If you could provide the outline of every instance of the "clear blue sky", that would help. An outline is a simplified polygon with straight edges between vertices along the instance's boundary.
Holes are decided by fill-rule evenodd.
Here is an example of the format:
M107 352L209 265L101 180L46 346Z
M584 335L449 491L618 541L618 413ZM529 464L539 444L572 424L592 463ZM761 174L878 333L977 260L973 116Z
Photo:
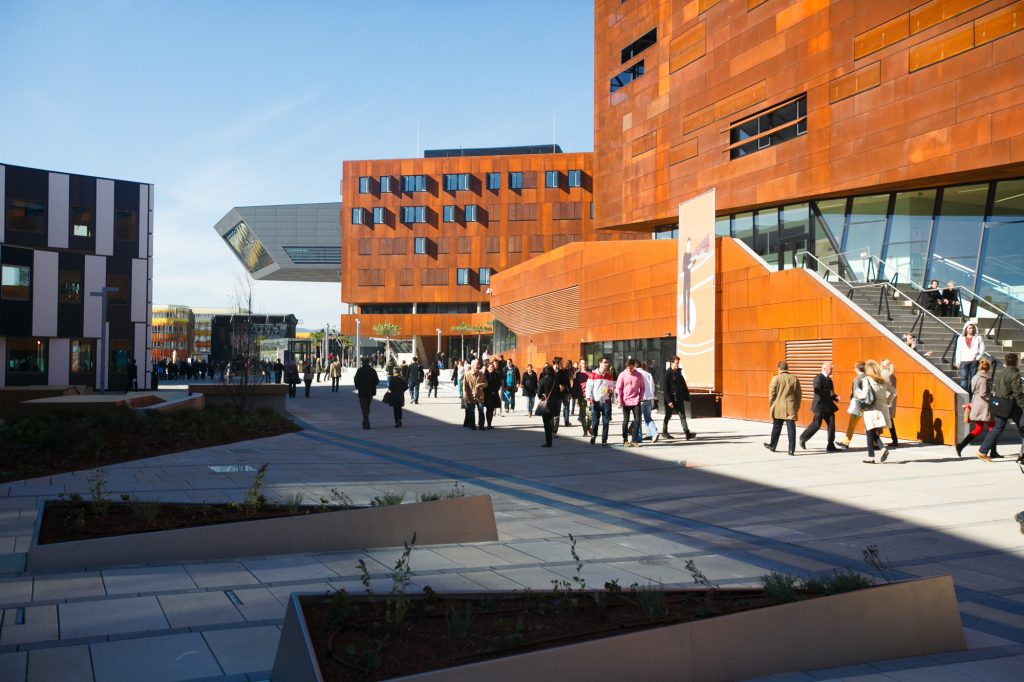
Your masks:
M590 151L593 144L593 0L319 1L82 0L75 2L0 0L0 163L154 183L156 187L154 302L202 306L229 305L241 267L211 228L232 206L337 201L343 160L415 156L419 121L421 148L549 143L557 116L557 141L565 151ZM262 312L294 312L307 328L337 321L341 306L336 284L258 283L255 306Z

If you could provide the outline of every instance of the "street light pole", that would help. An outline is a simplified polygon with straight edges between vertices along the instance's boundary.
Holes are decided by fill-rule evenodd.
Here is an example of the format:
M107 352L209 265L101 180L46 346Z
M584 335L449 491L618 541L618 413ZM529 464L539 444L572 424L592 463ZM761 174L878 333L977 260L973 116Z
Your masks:
M437 339L437 349L435 361L436 362L440 360L441 352L441 329L436 327Z
M100 392L104 394L107 388L109 371L109 353L108 346L109 338L107 317L108 305L108 293L119 293L119 287L114 287L104 286L98 291L90 292L90 296L101 297L101 328L100 351L99 355L100 361Z
M361 363L360 344L360 334L361 320L358 318L356 318L356 342L355 346L356 354L354 366L358 367Z

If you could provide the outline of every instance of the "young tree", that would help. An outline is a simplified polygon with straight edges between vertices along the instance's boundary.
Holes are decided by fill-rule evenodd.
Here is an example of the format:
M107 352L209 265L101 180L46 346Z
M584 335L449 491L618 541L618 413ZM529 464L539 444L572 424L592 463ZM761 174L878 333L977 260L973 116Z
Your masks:
M461 335L461 360L465 361L465 334L468 332L472 333L476 330L473 325L465 322L461 322L457 325L451 327L451 331Z
M400 327L393 323L387 322L384 322L374 325L373 329L376 334L385 338L386 348L386 353L385 357L389 362L391 357L390 342L391 337L396 336L400 331Z

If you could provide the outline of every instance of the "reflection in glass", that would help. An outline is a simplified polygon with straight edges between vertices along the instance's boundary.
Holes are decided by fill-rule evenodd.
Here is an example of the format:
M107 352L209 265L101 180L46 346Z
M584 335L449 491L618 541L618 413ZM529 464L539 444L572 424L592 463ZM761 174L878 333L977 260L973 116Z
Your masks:
M976 272L978 247L989 188L989 183L947 188L943 192L935 227L934 245L931 254L927 279L936 279L943 283L950 281L973 290Z
M720 216L716 218L715 229L715 236L723 236L727 237L730 236L730 218L727 214L726 216Z
M93 342L88 340L72 339L71 344L71 373L81 373L94 371L94 355Z
M756 229L754 250L759 255L771 266L778 266L778 209L773 208L757 212L755 216L755 223Z
M732 236L737 239L742 241L750 247L754 249L753 228L753 212L740 213L735 215L732 222Z
M810 232L808 203L782 207L782 224L780 232L780 241L782 252L780 263L782 269L800 266L798 255L806 251Z
M811 203L812 210L817 217L816 234L817 238L815 254L825 265L844 276L848 274L843 269L838 256L831 253L835 249L830 246L823 249L822 241L829 241L827 236L822 232L827 231L831 236L831 242L841 246L844 239L847 200L843 198L817 201Z
M990 218L986 224L981 265L981 280L978 290L982 297L1005 309L1013 317L1024 317L1024 241L1021 237L1024 229L1024 179L997 182Z
M893 274L898 274L898 282L913 282L923 284L927 262L927 253L937 190L925 190L900 193L896 195L885 260L885 276L890 279Z
M886 225L889 194L853 198L844 248L849 267L858 281L866 281L870 278L874 279L877 272L877 263L873 259L881 254Z

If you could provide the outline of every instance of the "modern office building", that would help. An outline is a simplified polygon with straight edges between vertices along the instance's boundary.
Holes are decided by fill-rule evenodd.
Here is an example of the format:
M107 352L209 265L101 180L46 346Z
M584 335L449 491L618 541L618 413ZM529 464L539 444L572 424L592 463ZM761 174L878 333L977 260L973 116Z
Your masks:
M593 178L590 153L562 153L556 145L501 148L430 150L421 158L344 162L342 181L342 294L346 302L357 306L357 313L341 316L342 334L372 336L374 326L383 321L399 325L399 336L412 340L414 352L431 358L439 350L458 357L461 352L460 334L452 328L490 323L491 276L563 245L585 240L630 238L634 236L593 232Z
M234 314L214 315L211 324L211 348L209 360L213 362L225 362L233 359L240 355L259 355L262 341L266 339L294 339L296 334L297 318L292 314L279 315L252 314L244 313Z
M154 304L152 308L152 339L151 362L157 362L163 359L183 360L192 357L194 353L194 346L193 339L195 331L195 320L192 309L186 306Z
M229 315L245 313L241 308L225 307L193 307L191 310L194 322L193 330L192 353L195 359L209 361L212 349L212 322L214 317L218 315Z
M0 386L75 384L100 387L100 352L109 358L109 387L126 386L130 359L137 359L139 386L148 385L152 283L153 185L48 171L0 164L0 202L5 207L0 219L0 351L4 364L0 376ZM103 309L106 308L110 339L106 350L101 350Z
M965 392L942 371L951 361L949 341L961 320L940 320L921 313L912 302L920 286L932 279L959 283L966 313L978 320L995 354L1022 345L1012 334L1024 309L1024 117L1024 4L1005 0L882 2L794 0L714 0L695 2L596 0L595 5L595 85L594 218L596 231L645 230L660 239L692 234L702 202L711 201L709 238L686 249L679 241L624 245L612 255L601 244L573 244L495 275L491 307L497 319L516 333L515 353L608 355L664 358L666 346L682 354L688 374L712 370L704 387L720 395L723 416L765 420L765 393L777 360L787 359L809 379L825 359L836 363L838 385L848 382L855 360L890 357L902 373L896 420L902 434L933 442L954 442ZM554 295L579 291L580 323L541 317ZM703 257L706 266L692 284L713 291L709 310L682 304L683 279ZM930 362L899 343L899 331L924 331L936 362ZM680 332L685 312L714 326L703 348ZM626 283L621 305L606 304L607 282L595 281L595 269Z
M341 231L339 221L341 203L304 204L240 207L232 208L215 226L216 231L245 268L255 279L278 281L338 282L341 268Z

